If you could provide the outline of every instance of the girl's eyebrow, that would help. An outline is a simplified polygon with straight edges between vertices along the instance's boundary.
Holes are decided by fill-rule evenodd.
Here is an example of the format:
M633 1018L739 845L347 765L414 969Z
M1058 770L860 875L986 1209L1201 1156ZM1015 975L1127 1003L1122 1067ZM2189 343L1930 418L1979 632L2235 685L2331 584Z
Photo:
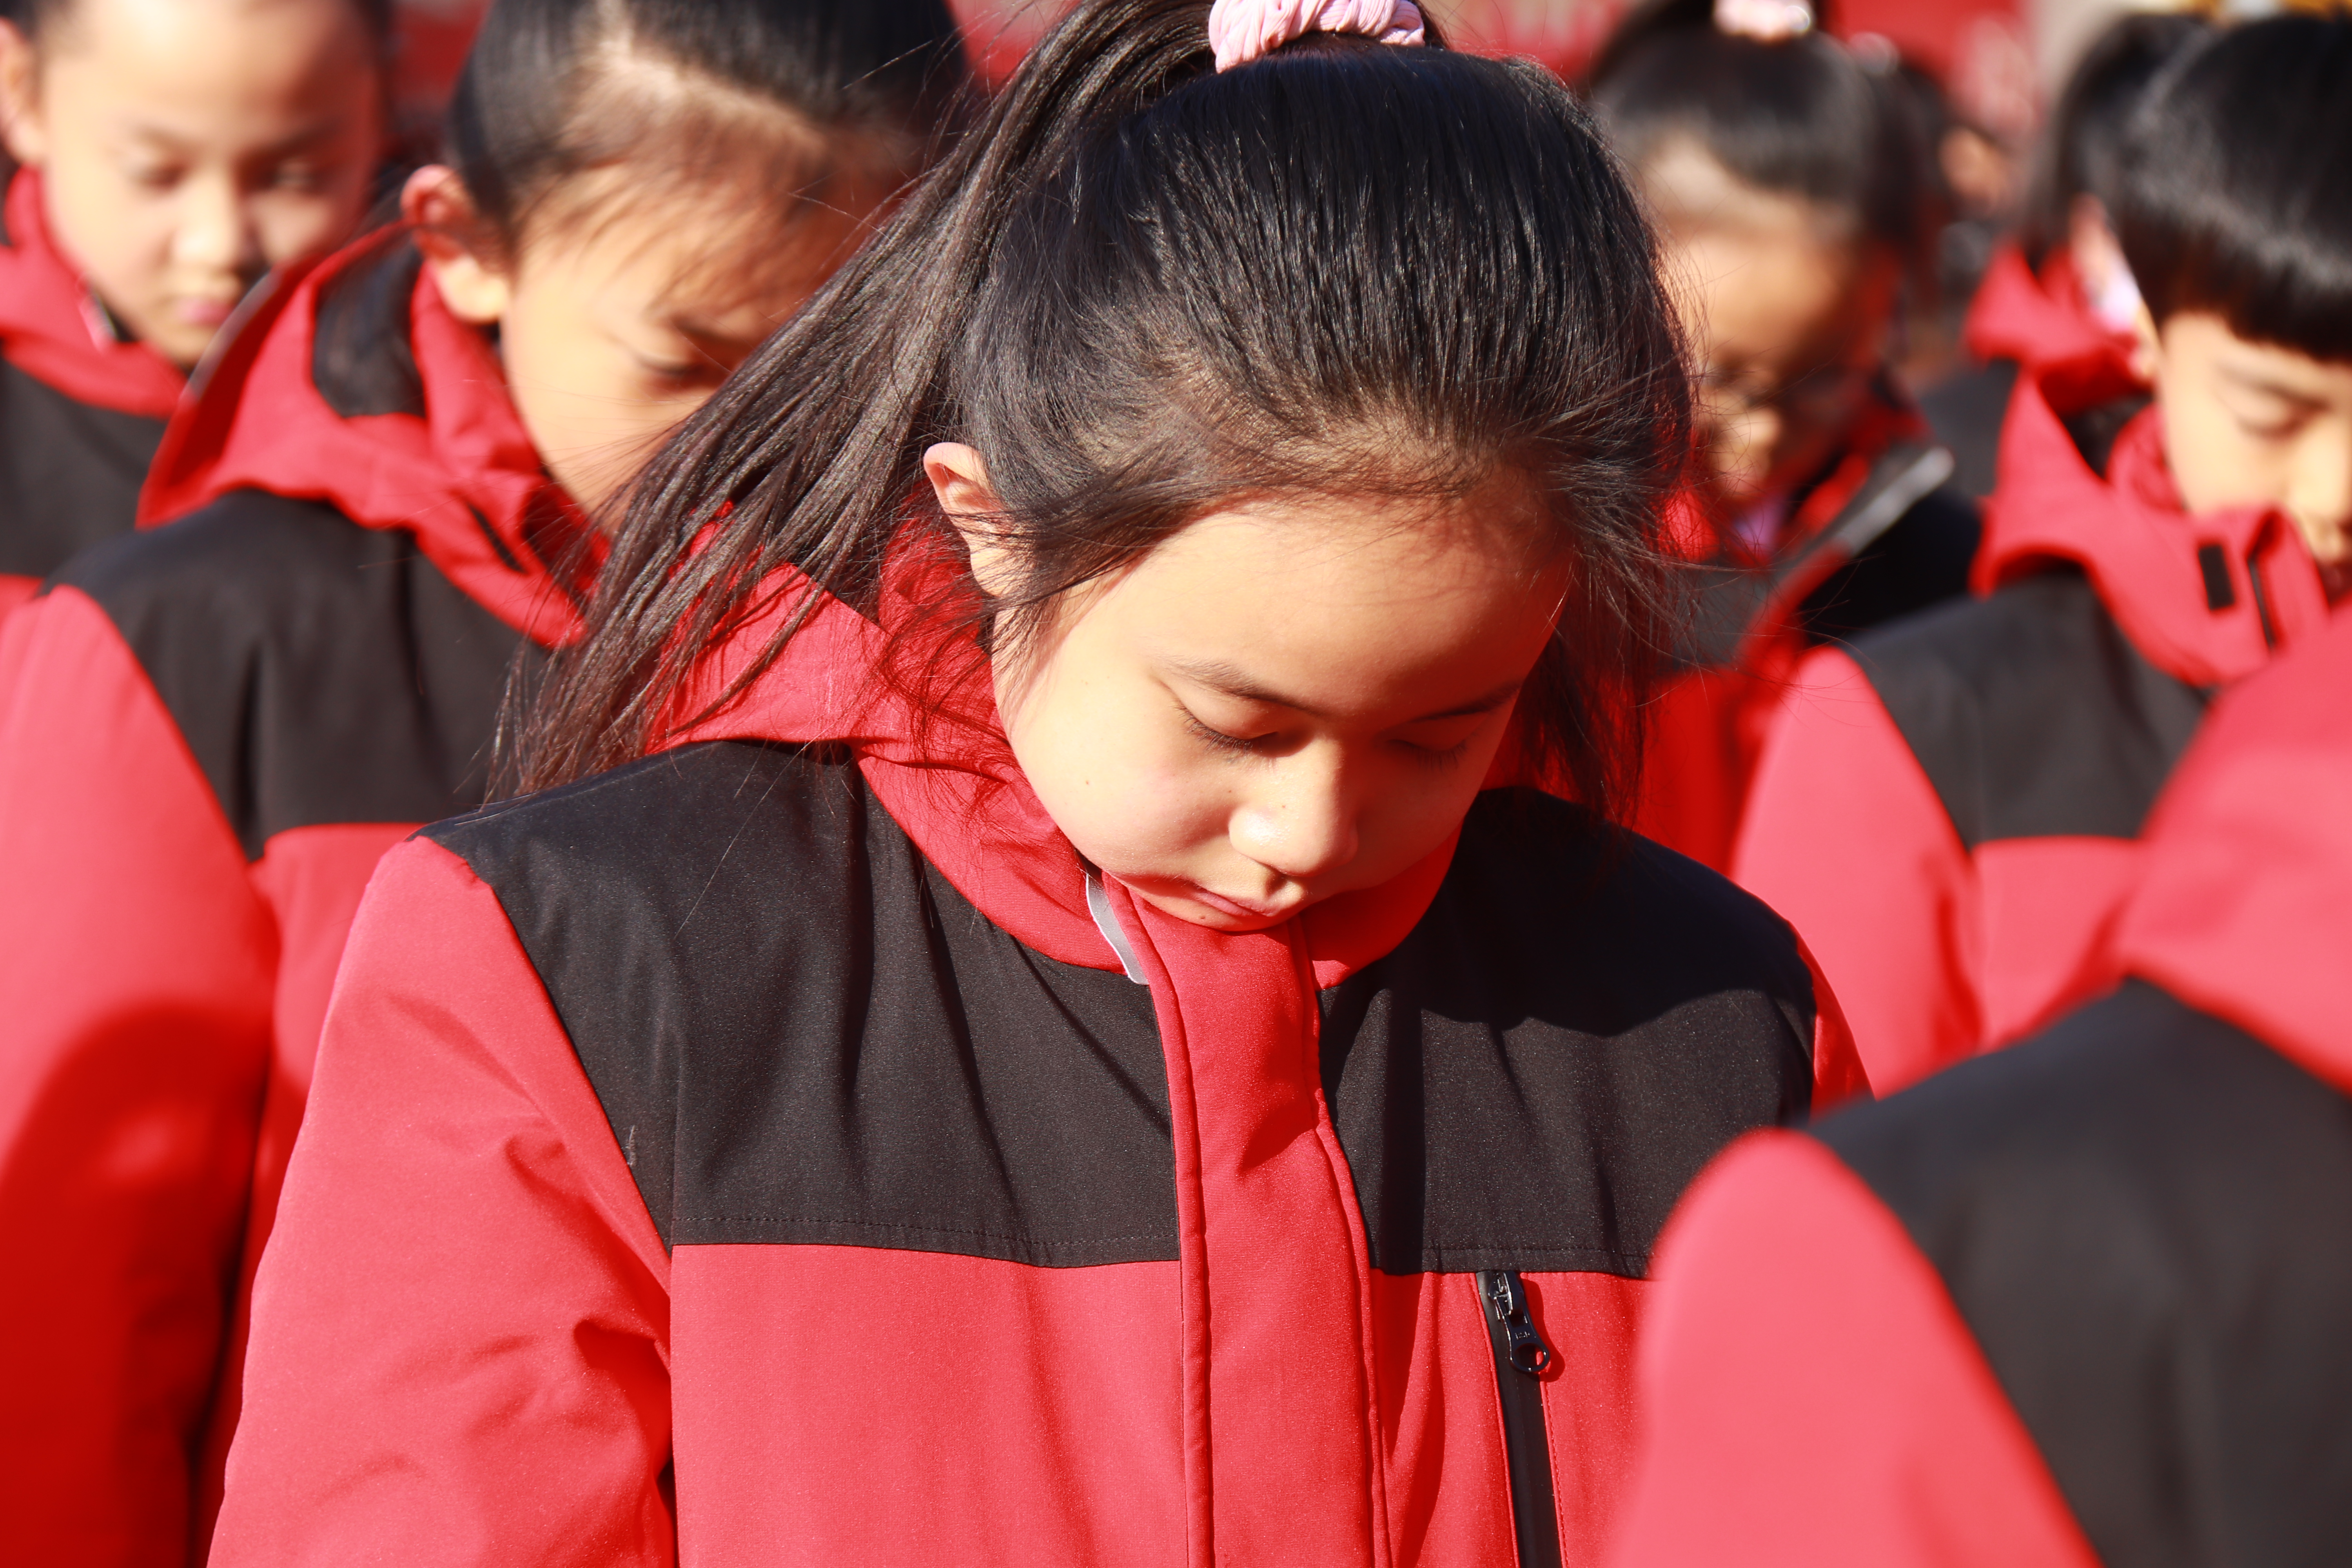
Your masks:
M1175 671L1192 681L1237 700L1286 708L1313 718L1328 718L1330 714L1306 702L1270 690L1234 667L1220 660L1196 661L1178 659L1171 662ZM1494 711L1515 697L1525 682L1514 679L1465 703L1405 721L1414 723L1479 715Z

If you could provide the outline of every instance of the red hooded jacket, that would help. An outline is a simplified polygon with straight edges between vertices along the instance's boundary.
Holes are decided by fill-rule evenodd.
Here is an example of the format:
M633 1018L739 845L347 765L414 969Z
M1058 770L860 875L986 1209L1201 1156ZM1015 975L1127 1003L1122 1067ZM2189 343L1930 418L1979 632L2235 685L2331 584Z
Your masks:
M16 1552L38 1561L147 1565L200 1561L236 1406L247 1291L301 1110L320 1021L350 917L378 856L418 824L480 802L494 719L516 650L563 636L574 614L544 562L567 525L479 335L449 317L428 282L371 247L322 266L270 300L171 428L148 496L155 515L184 517L86 551L0 632L0 989L10 1020L0 1040L0 1248L40 1262L37 1285L0 1298L0 1356L13 1418L0 1428L0 1511ZM355 361L332 351L345 341L379 345Z
M2187 515L2164 465L2158 410L2146 407L2120 429L2102 475L2090 458L2135 389L2126 371L2095 361L2047 368L2021 386L2005 439L2002 487L1990 506L1974 599L1809 658L1764 751L1735 864L1735 876L1794 922L1821 959L1853 1024L1874 1087L1889 1090L2029 1030L2114 982L2105 932L2135 871L2142 820L2201 717L2207 696L2326 623L2329 612L2318 569L2289 521L2273 512Z
M2114 943L2126 986L2031 1041L1823 1124L1815 1137L1770 1131L1744 1142L1703 1177L1668 1230L1643 1375L1651 1415L1641 1477L1614 1561L1644 1568L1718 1563L2030 1568L2342 1562L2352 1555L2352 1453L2342 1415L2352 1396L2352 999L2342 981L2352 934L2352 826L2332 805L2352 797L2352 624L2339 625L2227 696L2167 793L2147 834L2147 872Z
M983 679L927 725L908 699L867 693L883 633L830 599L740 708L646 762L436 826L388 856L353 929L276 1237L260 1274L247 1394L215 1552L219 1564L671 1563L1465 1563L1592 1562L1614 1504L1632 1426L1630 1361L1653 1223L1715 1145L1855 1087L1848 1050L1787 928L1712 874L1639 842L1616 862L1586 813L1529 790L1494 790L1421 866L1259 935L1223 935L1171 919L1084 869L1004 750ZM909 570L885 593L885 617L917 600Z
M1979 531L1974 506L1942 485L1951 470L1949 458L1933 446L1916 412L1889 391L1867 404L1846 444L1816 481L1799 489L1773 538L1759 542L1729 537L1687 496L1676 510L1684 552L1690 558L1698 609L1695 633L1675 657L1675 670L1656 697L1635 825L1643 833L1719 871L1729 868L1738 826L1762 741L1794 669L1808 649L1963 594Z
M144 344L122 342L72 264L59 253L48 231L40 174L20 169L9 183L0 228L0 618L31 595L41 581L83 547L131 529L141 483L184 384L181 371Z

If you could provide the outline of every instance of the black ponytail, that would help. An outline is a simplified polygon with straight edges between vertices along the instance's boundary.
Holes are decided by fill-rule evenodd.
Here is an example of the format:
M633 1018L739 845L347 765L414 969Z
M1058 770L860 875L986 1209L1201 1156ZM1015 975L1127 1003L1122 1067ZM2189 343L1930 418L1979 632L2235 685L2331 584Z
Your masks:
M1572 598L1523 701L1530 746L1599 809L1621 805L1638 763L1634 731L1664 611L1658 516L1688 447L1689 385L1648 233L1613 162L1565 89L1536 67L1319 34L1223 75L1213 70L1202 0L1089 0L1044 38L970 142L913 193L891 224L676 434L635 485L583 645L567 654L525 737L521 783L540 788L629 760L662 741L698 656L768 607L761 584L792 564L862 609L875 605L884 555L902 524L961 557L920 476L929 443L965 439L981 451L1004 508L1000 535L1027 573L1020 589L971 611L994 647L1026 637L1069 588L1118 571L1222 502L1285 494L1459 497L1500 479L1574 565ZM781 649L795 619L733 689L739 693Z

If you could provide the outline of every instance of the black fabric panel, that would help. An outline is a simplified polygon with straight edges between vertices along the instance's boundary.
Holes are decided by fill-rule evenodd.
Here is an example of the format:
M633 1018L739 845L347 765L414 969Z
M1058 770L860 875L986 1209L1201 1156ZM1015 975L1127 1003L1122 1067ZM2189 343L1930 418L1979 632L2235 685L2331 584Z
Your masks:
M2317 1568L2352 1555L2352 1100L2238 1030L2138 982L2026 1043L1957 1068L1879 1106L1829 1119L1818 1134L1901 1219L1944 1280L2101 1559L2112 1568Z
M1810 1107L1813 1004L1810 975L1783 922L1715 873L1643 840L1612 861L1601 832L1584 810L1525 790L1485 794L1467 820L1454 865L1429 913L1394 953L1325 994L1324 1086L1370 1233L1373 1264L1390 1274L1500 1268L1643 1274L1659 1228L1690 1179L1730 1140L1749 1129L1800 1120Z
M1799 619L1810 644L1841 640L1967 594L1969 572L1981 535L1981 521L1974 501L1948 486L1927 494L1855 558L1822 584L1799 605Z
M2048 836L2137 837L2151 805L2203 718L2205 694L2155 668L2130 644L2080 571L2060 567L1861 639L1851 649L1969 848L1990 840Z
M322 504L239 490L166 527L112 541L79 559L60 578L92 596L114 621L189 744L249 857L258 858L268 837L291 828L325 824L429 822L481 803L497 714L519 646L533 667L541 657L515 632L450 584L404 532L362 529Z
M2124 429L2154 401L2148 394L2137 393L2061 416L2061 422L2086 465L2103 479L2106 475L2115 447Z
M2000 437L2020 368L2015 360L1999 359L1952 376L1917 395L1916 403L1939 444L1951 450L1957 462L1952 485L1964 495L1979 501L1990 495L1996 484Z
M1178 1245L1165 1071L1149 990L1118 974L1058 963L1020 946L932 871L839 754L721 742L681 751L427 831L493 887L552 997L667 1242L855 1244L1066 1267L1176 1258Z
M858 1244L1067 1266L1174 1258L1177 1245L1165 1069L1149 991L1118 974L1047 961L991 923L929 866L840 755L734 742L695 747L426 830L493 888L541 977L667 1241ZM1498 1268L1643 1271L1659 1226L1690 1176L1738 1131L1801 1116L1811 1093L1811 986L1785 925L1719 877L1640 843L1612 860L1586 813L1531 795L1482 798L1432 911L1391 957L1325 995L1325 1085L1381 1267L1392 1273Z
M0 574L47 578L84 548L131 531L134 524L138 494L165 428L162 421L79 403L5 361L0 361Z

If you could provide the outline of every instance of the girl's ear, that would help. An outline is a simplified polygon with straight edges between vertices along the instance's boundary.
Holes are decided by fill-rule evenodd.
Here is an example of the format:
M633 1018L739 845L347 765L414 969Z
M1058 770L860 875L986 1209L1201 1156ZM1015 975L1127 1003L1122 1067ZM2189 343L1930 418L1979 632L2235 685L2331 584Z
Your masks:
M961 443L946 442L932 444L924 454L924 469L944 515L966 543L975 580L984 594L999 597L1014 588L1013 563L992 521L1002 512L1001 503L989 482L983 459L975 448Z
M488 325L501 320L512 302L512 281L508 267L487 257L480 247L481 223L474 203L456 170L434 163L415 170L403 187L401 210L446 305L460 320L475 325Z
M9 156L21 165L38 168L46 157L46 143L37 112L37 59L32 41L16 24L0 19L0 142L4 142Z

